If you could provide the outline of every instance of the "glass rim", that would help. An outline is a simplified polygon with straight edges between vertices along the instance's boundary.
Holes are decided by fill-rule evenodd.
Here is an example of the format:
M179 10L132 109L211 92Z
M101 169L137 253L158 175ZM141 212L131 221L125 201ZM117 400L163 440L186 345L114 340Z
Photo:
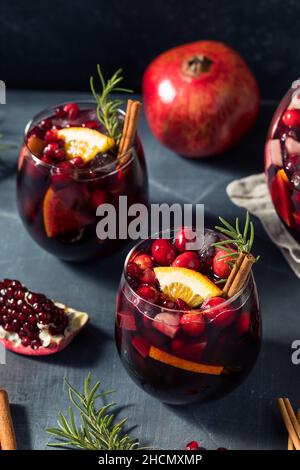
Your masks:
M161 308L164 312L173 314L182 312L185 313L189 313L190 311L194 311L198 313L209 312L217 311L216 310L227 306L239 298L252 280L254 285L255 285L254 275L252 269L249 274L247 280L242 288L233 296L227 299L224 299L224 302L215 306L206 308L202 310L198 310L194 308L184 311L179 309L179 310L162 307L162 306L151 302L142 298L130 285L127 279L126 274L126 268L131 257L134 251L145 242L150 240L157 235L160 235L164 233L168 233L175 232L182 229L184 227L176 227L173 229L169 229L161 231L151 235L146 239L141 240L131 249L127 255L125 260L123 269L122 276L127 287L132 295L133 295L139 300L152 307ZM149 316L143 311L143 315L152 320L154 319ZM210 229L204 229L213 232L218 233L216 230ZM191 228L190 226L185 228Z
M119 171L124 169L130 164L132 160L136 158L136 151L134 145L128 149L125 153L120 156L120 161L125 160L121 166L101 175L96 173L105 170L105 165L104 167L92 169L95 173L95 177L90 175L91 169L74 167L67 170L63 170L59 168L55 164L44 162L35 154L30 149L27 143L26 138L29 130L33 123L33 122L41 120L43 115L47 115L52 110L70 103L70 101L66 101L46 107L34 115L32 119L28 121L24 129L23 144L30 153L24 156L28 158L30 157L39 167L47 168L50 173L52 169L56 173L62 174L66 173L71 175L73 174L90 176L90 179L98 179L105 178L119 172ZM96 107L96 103L91 100L78 100L73 102L79 105L87 104ZM125 113L122 109L118 109L118 111L124 118ZM126 160L126 156L130 155L130 158Z

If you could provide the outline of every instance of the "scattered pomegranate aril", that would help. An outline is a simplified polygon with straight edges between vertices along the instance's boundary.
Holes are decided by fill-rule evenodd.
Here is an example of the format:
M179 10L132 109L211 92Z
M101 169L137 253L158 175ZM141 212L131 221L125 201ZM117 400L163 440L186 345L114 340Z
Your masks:
M170 265L174 260L176 256L176 250L174 246L169 240L165 239L161 239L155 240L152 244L151 249L152 255L155 261L161 265L164 266Z
M185 451L186 450L195 451L200 449L200 446L198 442L196 441L192 441L190 442L186 445Z
M103 204L107 202L107 194L104 190L98 189L94 189L91 195L91 202L94 208L96 208Z
M199 270L201 266L200 258L199 258L198 254L192 251L187 251L183 253L176 257L172 264L173 267L177 267L186 268L194 270Z
M75 103L69 103L65 105L63 109L66 114L67 114L69 119L71 120L75 120L78 116L80 111L78 105Z
M292 127L295 128L300 127L300 110L296 109L289 109L287 110L286 110L282 117L282 120L284 124L288 127Z

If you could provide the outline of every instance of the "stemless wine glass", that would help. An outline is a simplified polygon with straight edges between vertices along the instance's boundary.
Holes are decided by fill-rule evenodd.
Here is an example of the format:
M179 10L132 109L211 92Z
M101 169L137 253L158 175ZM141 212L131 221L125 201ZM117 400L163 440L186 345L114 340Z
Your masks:
M238 385L252 369L259 352L261 340L260 314L257 290L252 272L243 288L231 298L216 306L204 311L211 320L206 322L204 332L197 338L186 333L187 329L183 330L180 323L180 317L188 311L168 309L145 300L138 295L133 282L126 274L128 263L139 253L151 253L150 248L152 241L150 238L139 243L131 250L126 259L117 297L116 306L116 326L115 333L117 348L122 362L129 375L143 390L164 402L172 404L185 404L206 399L213 399L223 395Z
M270 194L276 211L286 227L294 238L300 243L300 87L300 82L298 79L292 86L282 100L274 114L269 130L265 147L265 170Z
M28 146L27 139L31 134L43 129L52 118L55 123L53 116L55 108L63 108L64 104L46 109L37 115L26 126L24 142L19 156L17 183L17 197L19 213L26 228L35 241L45 249L59 258L70 261L78 261L113 252L123 244L126 240L110 239L102 240L98 239L96 233L96 227L99 220L96 216L96 208L103 203L111 203L116 209L117 220L119 196L127 196L128 205L135 203L148 204L148 183L147 172L142 145L137 136L134 147L124 156L120 159L121 163L110 171L105 167L96 165L92 168L69 168L65 169L42 161ZM96 104L91 102L80 102L78 105L85 119L96 119ZM58 122L62 128L71 124L65 119ZM72 126L81 125L81 122L71 122Z

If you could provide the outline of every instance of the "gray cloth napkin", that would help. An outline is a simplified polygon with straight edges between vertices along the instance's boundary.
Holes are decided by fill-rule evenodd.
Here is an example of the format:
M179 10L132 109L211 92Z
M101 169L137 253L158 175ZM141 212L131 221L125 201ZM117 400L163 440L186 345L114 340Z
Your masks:
M271 200L266 182L264 173L254 175L238 180L231 182L227 187L227 193L232 202L237 205L246 209L251 213L259 218L267 233L271 239L279 248L290 266L299 279L300 277L300 246L289 233L279 218L275 210Z

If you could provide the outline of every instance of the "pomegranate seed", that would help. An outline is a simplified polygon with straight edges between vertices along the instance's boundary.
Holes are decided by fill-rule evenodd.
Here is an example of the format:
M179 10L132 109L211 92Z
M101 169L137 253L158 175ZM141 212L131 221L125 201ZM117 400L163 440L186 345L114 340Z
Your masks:
M29 337L26 336L22 338L21 341L21 342L24 347L28 347L29 346L31 341Z
M155 261L160 264L166 266L166 265L170 265L174 260L176 256L176 250L175 248L169 240L165 239L158 239L153 242L151 248L152 254Z
M32 314L30 316L29 314L28 321L30 324L36 324L37 322L37 320L36 315Z
M98 127L99 123L93 120L89 120L91 121L86 121L82 123L82 127L84 127L92 129L96 129Z
M64 107L57 107L55 110L55 114L57 118L63 119L67 117L67 112L62 108Z
M69 118L69 119L74 120L78 117L79 113L79 108L77 104L75 103L68 103L70 104L66 104L63 109L67 114Z
M186 450L190 450L192 451L201 449L200 448L200 446L197 441L192 441L188 443L186 447Z

